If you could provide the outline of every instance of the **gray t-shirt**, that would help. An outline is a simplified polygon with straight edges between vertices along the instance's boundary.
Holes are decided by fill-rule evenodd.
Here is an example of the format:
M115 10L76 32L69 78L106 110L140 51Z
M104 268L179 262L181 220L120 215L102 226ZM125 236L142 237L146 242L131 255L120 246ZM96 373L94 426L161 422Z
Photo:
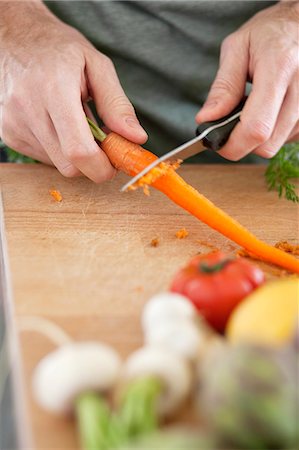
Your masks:
M46 1L47 6L62 20L78 29L100 50L112 59L125 92L134 105L141 122L149 134L149 140L146 146L158 154L162 154L194 136L196 126L194 116L205 99L217 71L220 47L222 40L260 10L265 8L276 2L262 1L60 1ZM205 152L197 159L206 162L216 161L223 162L223 158L210 152ZM254 160L252 155L247 161Z

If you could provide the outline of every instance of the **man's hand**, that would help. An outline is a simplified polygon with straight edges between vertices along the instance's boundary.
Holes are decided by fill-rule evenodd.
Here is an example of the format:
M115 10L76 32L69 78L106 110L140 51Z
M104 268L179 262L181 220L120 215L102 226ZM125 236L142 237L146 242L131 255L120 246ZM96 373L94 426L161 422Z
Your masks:
M238 160L252 152L266 158L272 158L286 141L299 139L299 44L298 40L299 18L299 2L285 2L268 8L257 14L237 31L226 38L222 45L220 60L220 67L205 104L196 116L196 120L200 123L217 119L231 112L244 95L245 85L248 78L252 83L252 90L241 115L241 120L232 133L227 143L219 152L224 157L231 160Z
M49 164L54 164L63 175L70 177L83 174L95 182L100 182L113 177L115 170L111 165L106 155L94 141L85 117L86 106L83 104L91 97L95 102L97 111L108 128L137 143L144 143L147 137L137 120L133 107L124 93L110 59L96 50L79 32L61 22L49 12L40 1L22 2L1 2L0 3L0 136L7 145L22 153Z

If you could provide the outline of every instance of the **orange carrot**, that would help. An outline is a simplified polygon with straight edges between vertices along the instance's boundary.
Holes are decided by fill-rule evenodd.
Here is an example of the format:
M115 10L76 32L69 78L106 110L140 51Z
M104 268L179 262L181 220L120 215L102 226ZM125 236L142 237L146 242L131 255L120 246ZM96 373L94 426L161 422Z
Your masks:
M278 265L288 270L299 274L299 261L295 257L280 250L264 242L259 239L239 223L215 205L191 186L186 183L171 167L170 170L152 183L152 186L164 193L174 202L205 223L225 236L238 244L264 261ZM118 169L131 176L135 176L152 162L157 159L157 156L117 134L112 132L106 135L97 127L89 122L93 133L96 139L101 140L101 147L105 152L113 165Z

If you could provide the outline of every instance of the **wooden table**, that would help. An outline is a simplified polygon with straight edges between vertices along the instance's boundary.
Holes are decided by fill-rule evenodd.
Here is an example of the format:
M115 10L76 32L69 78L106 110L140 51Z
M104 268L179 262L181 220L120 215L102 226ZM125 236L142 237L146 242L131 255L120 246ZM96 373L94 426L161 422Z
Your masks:
M207 252L210 248L220 248L228 252L236 252L237 246L180 209L160 193L152 190L149 199L140 192L121 194L118 189L127 178L121 174L112 182L96 185L85 179L65 179L55 169L39 165L1 164L0 169L0 181L3 198L5 222L12 281L15 323L19 328L28 316L39 316L50 320L59 325L75 339L100 339L114 346L124 357L143 342L139 321L143 304L151 295L166 289L175 271L197 252ZM264 179L264 167L235 165L193 166L184 165L180 171L183 177L218 205L267 242L273 244L280 240L298 241L298 210L296 205L278 198L276 193L267 191ZM72 421L55 418L40 410L31 398L30 387L31 373L38 360L55 346L46 337L36 332L22 331L19 336L29 422L35 449L76 449L78 444ZM64 200L58 204L49 194L49 189L59 189ZM183 227L190 231L188 238L181 240L175 239L175 232ZM157 236L160 242L157 248L149 244Z

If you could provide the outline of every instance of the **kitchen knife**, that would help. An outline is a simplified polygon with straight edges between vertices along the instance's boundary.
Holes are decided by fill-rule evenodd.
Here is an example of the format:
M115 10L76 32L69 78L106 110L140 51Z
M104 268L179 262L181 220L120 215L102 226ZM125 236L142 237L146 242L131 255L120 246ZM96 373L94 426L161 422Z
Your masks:
M208 149L215 151L220 150L227 141L232 131L238 122L239 122L241 113L246 100L245 97L236 108L231 113L224 117L215 121L203 123L198 126L196 132L196 137L165 154L146 167L121 188L121 192L125 191L151 170L165 160L178 159L183 161L188 158Z

